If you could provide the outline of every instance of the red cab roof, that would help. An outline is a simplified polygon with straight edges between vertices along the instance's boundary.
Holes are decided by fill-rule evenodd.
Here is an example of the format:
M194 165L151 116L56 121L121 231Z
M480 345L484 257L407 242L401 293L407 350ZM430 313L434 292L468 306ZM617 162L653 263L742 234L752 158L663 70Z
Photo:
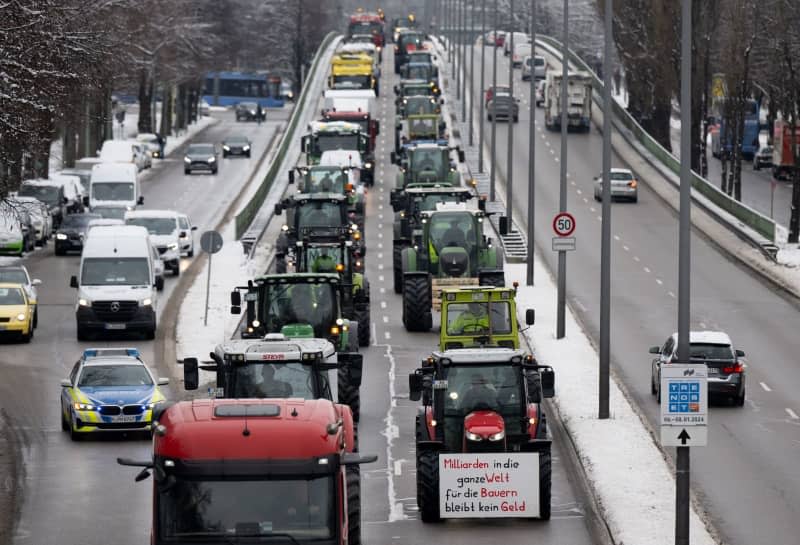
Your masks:
M342 452L339 445L340 434L329 435L327 426L336 422L347 408L335 405L328 400L276 399L204 399L180 402L165 410L158 422L165 427L165 434L155 433L155 455L187 460L256 459L299 459L325 456ZM343 419L350 422L349 414Z

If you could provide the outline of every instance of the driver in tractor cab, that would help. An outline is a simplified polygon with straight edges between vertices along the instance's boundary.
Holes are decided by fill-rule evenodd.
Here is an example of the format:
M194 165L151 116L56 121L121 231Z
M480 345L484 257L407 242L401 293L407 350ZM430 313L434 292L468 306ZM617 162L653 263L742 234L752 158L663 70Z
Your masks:
M287 398L292 396L293 390L290 384L284 381L275 379L275 369L273 365L267 364L261 366L261 381L257 383L249 383L245 389L246 397L259 398Z
M443 234L441 238L442 246L445 247L464 247L466 244L466 238L463 230L459 227L457 219L452 219L447 230Z
M325 173L324 177L319 181L318 185L320 192L331 192L333 187L333 181L331 178L329 173Z
M336 271L336 261L334 257L330 255L327 248L323 247L315 258L311 265L311 271L315 273L331 273Z
M482 303L469 303L467 308L463 311L447 326L448 334L457 335L488 332L490 330L489 325L489 316L487 310L486 305Z
M425 152L421 152L422 157L420 158L419 165L420 170L436 170L436 166L432 156L430 152Z
M291 309L290 307L291 320L287 320L287 323L304 323L308 321L309 317L313 315L315 306L313 301L312 286L298 283L293 286L291 292Z
M460 408L466 411L476 410L476 408L484 406L488 408L493 408L497 406L497 392L492 384L491 385L482 373L474 373L471 377L471 386L464 394L461 401Z

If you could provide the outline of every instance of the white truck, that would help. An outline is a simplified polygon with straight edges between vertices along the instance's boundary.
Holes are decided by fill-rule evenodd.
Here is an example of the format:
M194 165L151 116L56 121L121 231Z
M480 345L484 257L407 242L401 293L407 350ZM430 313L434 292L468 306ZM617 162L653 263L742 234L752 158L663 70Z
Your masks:
M584 131L590 130L592 107L592 88L590 75L583 71L569 71L567 83L568 92L567 103L568 129L573 128ZM546 128L553 130L561 130L561 98L562 76L561 70L551 70L546 73L545 100L545 120Z

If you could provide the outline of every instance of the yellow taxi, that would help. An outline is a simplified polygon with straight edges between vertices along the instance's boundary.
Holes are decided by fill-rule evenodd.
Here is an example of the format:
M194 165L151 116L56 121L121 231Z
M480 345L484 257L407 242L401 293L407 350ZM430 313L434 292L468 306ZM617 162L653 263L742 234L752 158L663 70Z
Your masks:
M22 284L14 283L0 283L0 334L20 336L24 342L30 342L34 335L33 328L34 305Z

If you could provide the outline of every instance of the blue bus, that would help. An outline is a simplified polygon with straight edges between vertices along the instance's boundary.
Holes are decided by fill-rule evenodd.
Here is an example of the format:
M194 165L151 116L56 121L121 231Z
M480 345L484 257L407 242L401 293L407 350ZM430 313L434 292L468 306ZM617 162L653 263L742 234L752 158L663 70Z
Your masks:
M741 151L742 157L748 160L753 158L759 147L760 117L760 105L756 100L748 99L745 103L744 128L741 143ZM722 98L714 101L712 108L712 115L713 121L711 125L712 153L713 157L719 157L723 151L731 152L733 148L732 137L725 122L724 114L726 99Z
M270 76L263 74L236 72L211 72L206 75L203 94L203 98L209 105L220 106L232 106L242 102L257 102L263 107L279 108L285 104L281 96L281 78L277 76Z

